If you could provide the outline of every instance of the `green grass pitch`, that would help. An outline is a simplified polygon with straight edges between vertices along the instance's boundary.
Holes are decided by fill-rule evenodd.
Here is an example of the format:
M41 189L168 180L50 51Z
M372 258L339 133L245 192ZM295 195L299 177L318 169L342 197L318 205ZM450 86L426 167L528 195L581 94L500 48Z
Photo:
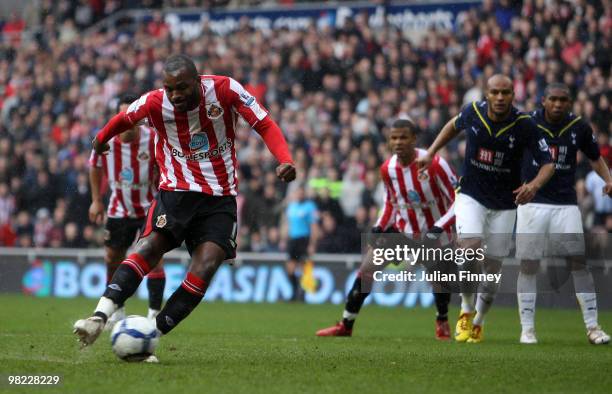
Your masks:
M341 315L341 306L288 304L240 304L204 303L170 335L162 338L157 353L161 364L126 363L115 358L110 349L108 334L104 334L92 348L80 350L71 332L72 323L92 310L97 301L82 299L47 299L2 295L0 302L0 374L39 374L61 374L63 385L53 388L15 387L0 383L0 392L129 393L247 392L278 393L309 392L313 393L458 392L609 392L612 385L612 347L588 345L579 310L539 310L536 315L539 345L527 346L518 344L519 326L516 309L492 308L485 327L485 342L477 345L437 342L433 336L433 310L389 308L365 306L356 325L353 338L316 338L315 330L333 323ZM127 307L130 314L145 314L146 303L130 300ZM600 321L604 328L612 329L612 312L600 312ZM458 312L453 308L451 323Z

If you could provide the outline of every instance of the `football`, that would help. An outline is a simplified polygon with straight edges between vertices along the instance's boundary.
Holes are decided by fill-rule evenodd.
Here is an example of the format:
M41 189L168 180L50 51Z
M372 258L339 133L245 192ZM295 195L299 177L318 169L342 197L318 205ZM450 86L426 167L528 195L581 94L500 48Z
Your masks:
M159 335L154 323L145 317L132 315L116 323L111 333L111 341L112 349L116 356L125 361L142 361L153 355L158 343Z

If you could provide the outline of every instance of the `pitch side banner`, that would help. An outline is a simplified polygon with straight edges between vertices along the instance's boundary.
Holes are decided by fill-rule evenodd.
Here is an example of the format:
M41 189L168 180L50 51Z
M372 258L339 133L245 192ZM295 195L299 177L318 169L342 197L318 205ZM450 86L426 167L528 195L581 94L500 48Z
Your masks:
M46 257L44 253L5 256L0 253L0 293L24 294L36 297L49 297L68 298L79 297L98 298L103 292L105 287L106 269L102 257L93 256L83 253L77 256L73 253L62 256L56 253ZM292 294L290 282L284 270L282 255L267 261L258 258L254 260L245 259L235 266L224 264L217 273L206 294L205 301L271 303L288 301ZM304 284L311 290L306 293L305 302L309 304L320 304L325 303L344 304L346 294L351 287L357 273L358 263L353 264L346 262L331 262L315 264L309 281ZM373 290L366 303L396 307L430 307L433 303L430 284L425 281L401 282L387 282ZM570 282L550 292L550 267L542 267L538 275L538 305L545 307L575 308L577 304ZM180 284L186 273L186 258L165 258L166 283L165 298L169 297ZM602 267L593 267L600 308L612 309L609 284L612 279L612 272ZM515 284L519 266L511 260L504 263L504 282ZM495 304L516 305L516 293L508 291L498 294ZM147 299L147 290L144 281L137 292L136 298ZM390 266L385 272L395 274L402 272L407 266ZM427 271L417 266L409 268L417 277ZM546 292L540 291L548 287Z
M359 15L365 15L370 26L375 27L383 26L387 24L405 31L425 31L431 28L444 29L453 29L459 13L479 5L481 1L466 1L460 2L418 4L402 2L393 2L388 5L372 5L368 3L357 3L331 6L317 5L296 6L291 8L281 8L228 11L214 10L206 12L181 11L166 13L165 22L169 25L171 33L175 38L191 39L199 37L205 28L217 34L222 35L228 34L240 28L242 23L248 23L251 27L264 31L274 29L286 28L292 30L304 30L314 23L318 28L331 27L342 27L348 19L352 19Z
M101 296L105 288L106 270L102 257L45 256L43 252L34 258L30 256L0 256L0 293L20 293L40 297L50 297L67 298L80 297L97 298ZM206 294L205 301L272 303L288 301L292 295L291 285L282 263L243 260L239 265L224 264L217 272ZM316 264L312 271L311 291L306 293L305 302L310 304L333 303L343 303L345 295L352 285L356 274L356 269L347 269L345 264ZM433 303L433 297L425 286L417 291L403 294L382 292L373 295L368 303L390 306L414 307L418 305L426 307ZM167 299L181 283L186 273L186 264L177 259L165 258L164 263L166 278L166 286L164 296ZM141 299L147 299L146 283L144 281L135 295Z

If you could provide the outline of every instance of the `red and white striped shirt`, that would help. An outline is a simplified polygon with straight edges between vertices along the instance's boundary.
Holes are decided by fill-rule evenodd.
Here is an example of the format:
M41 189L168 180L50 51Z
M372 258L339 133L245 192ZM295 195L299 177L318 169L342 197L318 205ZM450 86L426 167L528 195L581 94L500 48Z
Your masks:
M160 189L172 191L195 191L217 196L237 194L235 139L236 126L239 115L263 137L264 141L279 162L283 163L292 162L285 140L280 130L253 96L245 90L241 84L229 77L209 75L202 75L200 85L202 96L199 106L191 111L183 112L175 110L163 89L148 92L131 104L125 114L118 114L97 136L102 143L110 135L116 135L119 130L133 124L142 124L146 122L157 131L159 137L156 146L156 156L160 169Z
M403 168L396 154L392 155L380 168L381 174L385 187L385 205L375 225L386 229L392 226L397 230L404 233L418 235L426 232L434 226L442 228L449 234L455 219L453 207L455 196L454 186L457 181L455 173L444 159L436 155L430 166L423 174L419 175L416 161ZM427 151L420 149L415 149L417 157L425 155Z
M102 168L111 189L111 195L106 215L111 218L140 218L144 217L155 196L157 186L155 182L155 145L156 139L154 131L141 125L137 138L130 142L123 143L118 135L109 141L110 150L104 154L100 155L92 151L90 158L90 165L95 167Z

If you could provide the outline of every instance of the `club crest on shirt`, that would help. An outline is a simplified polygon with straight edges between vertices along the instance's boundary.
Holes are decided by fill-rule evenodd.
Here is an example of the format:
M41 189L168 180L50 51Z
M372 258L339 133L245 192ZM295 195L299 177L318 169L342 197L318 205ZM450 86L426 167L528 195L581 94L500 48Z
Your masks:
M220 118L223 114L224 112L222 107L216 103L212 103L207 105L206 104L207 116L210 119L216 119Z
M126 182L133 182L134 178L134 173L132 169L127 167L126 167L122 169L120 173L120 180Z
M191 139L189 145L191 151L196 151L201 149L204 150L208 150L209 148L209 141L208 136L204 133L196 133L191 136Z
M157 216L156 220L156 224L155 224L157 228L163 228L165 227L167 223L166 214L161 215Z
M142 161L146 161L149 160L149 155L146 151L142 151L137 155L138 160Z
M421 181L427 181L429 178L429 176L427 172L425 171L420 173L419 172L418 179Z

